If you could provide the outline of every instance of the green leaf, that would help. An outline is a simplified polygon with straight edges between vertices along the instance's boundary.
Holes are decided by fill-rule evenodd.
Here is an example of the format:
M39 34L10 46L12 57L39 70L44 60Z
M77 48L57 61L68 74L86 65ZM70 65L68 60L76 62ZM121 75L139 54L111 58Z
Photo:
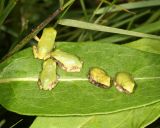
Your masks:
M39 90L37 86L37 79L38 75L41 70L42 61L33 58L32 49L30 48L16 54L4 62L0 64L0 102L5 108L18 113L29 115L63 116L70 115L81 115L104 114L121 111L144 106L160 101L160 97L159 93L160 89L158 86L160 81L160 55L148 53L122 46L112 44L88 42L89 43L64 43L60 42L57 47L62 50L72 53L80 57L84 62L84 64L81 73L68 73L58 68L58 73L60 76L60 81L58 85L51 91L47 91ZM113 87L109 89L105 89L99 88L89 83L87 79L87 75L90 68L97 66L102 68L108 72L113 77L117 71L127 71L134 75L136 81L137 87L134 93L130 95L124 94L119 92Z
M59 128L101 128L107 128L105 127L112 128L141 128L146 126L150 123L154 121L159 117L160 113L160 102L157 103L152 105L146 106L139 108L125 111L109 114L105 115L101 115L83 116L59 117L37 117L35 121L33 123L30 128L45 128L43 127L52 128L54 127Z
M17 2L17 0L10 0L4 10L0 12L0 28L1 26L9 14L15 6ZM2 1L3 3L3 0ZM2 8L1 7L1 9L2 9Z
M160 1L158 0L150 0L146 1L142 1L134 2L130 2L122 4L116 5L115 7L113 6L110 10L110 12L119 11L126 9L134 9L148 7L156 6L160 6ZM95 11L95 14L100 14L104 12L106 10L110 8L108 7L104 7L106 8L101 8Z
M144 51L153 53L160 54L160 40L151 39L147 38L145 38L135 41L125 44L123 45L130 47Z
M148 34L138 32L126 30L112 27L105 26L92 23L82 21L70 19L61 19L60 21L59 19L59 24L67 26L75 27L80 28L91 30L99 31L104 32L116 33L120 34L133 36L140 37L144 37L156 39L160 39L160 36L159 36Z
M151 33L160 31L160 21L156 21L156 22L148 24L143 25L136 28L131 31L134 31L146 33ZM100 41L110 43L114 43L126 40L132 37L125 35L112 35L114 36L107 37L97 41Z

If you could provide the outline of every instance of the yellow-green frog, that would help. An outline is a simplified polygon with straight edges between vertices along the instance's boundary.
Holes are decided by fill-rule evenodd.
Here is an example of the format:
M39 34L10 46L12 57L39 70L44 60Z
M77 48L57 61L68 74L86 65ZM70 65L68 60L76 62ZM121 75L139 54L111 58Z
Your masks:
M40 59L44 59L44 60L50 57L50 52L51 52L54 47L55 49L55 40L57 32L54 28L50 27L48 28L44 28L43 31L42 35L38 42L38 45L37 46L33 46L33 51L34 57Z
M56 61L52 59L48 59L44 61L42 70L39 76L38 84L40 88L40 89L45 90L50 90L56 86L58 82L58 80L56 72Z
M111 86L111 78L103 69L99 68L98 68L94 67L96 68L91 68L89 72L88 79L89 77L89 82L99 87L106 88L112 87Z
M58 49L52 52L51 53L51 57L57 60L58 65L63 69L68 72L80 72L80 71L82 67L83 62L76 56L72 54L65 52L62 51Z
M116 87L118 91L128 93L132 93L134 89L135 85L135 82L131 74L126 72L118 72L116 75L115 79L115 83L114 81Z

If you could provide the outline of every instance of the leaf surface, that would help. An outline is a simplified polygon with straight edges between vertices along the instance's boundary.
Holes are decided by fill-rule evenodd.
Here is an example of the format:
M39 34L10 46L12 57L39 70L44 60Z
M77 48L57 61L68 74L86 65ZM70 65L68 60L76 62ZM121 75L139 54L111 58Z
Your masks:
M0 103L6 108L12 111L23 114L30 115L62 116L73 115L81 115L104 114L141 107L160 101L160 89L158 86L160 82L160 55L144 52L126 47L112 44L90 42L86 43L65 43L58 43L57 48L76 55L80 57L84 62L84 64L81 73L68 73L58 68L58 73L60 76L60 81L58 85L51 91L44 91L38 89L37 84L38 75L41 70L42 61L33 58L32 49L30 48L22 51L16 54L8 59L4 62L0 64ZM105 89L99 88L89 83L87 79L87 75L90 67L100 67L107 71L113 77L117 71L127 71L134 75L137 87L134 93L130 95L124 94L119 92L113 87L109 89Z
M158 102L158 103L143 107L130 110L124 111L119 112L105 115L101 115L83 116L59 117L37 117L33 124L32 123L31 128L45 128L43 127L52 128L75 128L107 128L105 127L114 128L141 128L146 126L151 122L155 120L160 114L160 102Z
M160 54L160 40L145 38L141 38L143 39L137 40L123 45L130 47L144 51L150 52L153 53Z

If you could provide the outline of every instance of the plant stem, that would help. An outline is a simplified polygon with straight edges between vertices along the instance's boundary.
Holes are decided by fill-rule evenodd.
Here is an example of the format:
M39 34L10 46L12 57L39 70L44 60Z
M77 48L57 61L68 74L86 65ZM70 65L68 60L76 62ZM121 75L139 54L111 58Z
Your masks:
M32 32L22 39L22 41L17 44L14 48L3 57L1 61L5 60L7 58L12 55L16 52L18 51L25 46L28 42L29 41L36 35L48 24L57 16L67 7L75 1L73 0L68 1L62 8L59 8L55 11L47 18L34 29L33 28Z

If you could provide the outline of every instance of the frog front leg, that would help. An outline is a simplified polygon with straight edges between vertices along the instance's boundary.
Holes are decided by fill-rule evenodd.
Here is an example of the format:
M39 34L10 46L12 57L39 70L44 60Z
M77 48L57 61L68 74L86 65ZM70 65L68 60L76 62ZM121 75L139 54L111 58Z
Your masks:
M38 58L38 54L39 56L37 46L34 45L32 49L33 51L34 57L37 58Z

